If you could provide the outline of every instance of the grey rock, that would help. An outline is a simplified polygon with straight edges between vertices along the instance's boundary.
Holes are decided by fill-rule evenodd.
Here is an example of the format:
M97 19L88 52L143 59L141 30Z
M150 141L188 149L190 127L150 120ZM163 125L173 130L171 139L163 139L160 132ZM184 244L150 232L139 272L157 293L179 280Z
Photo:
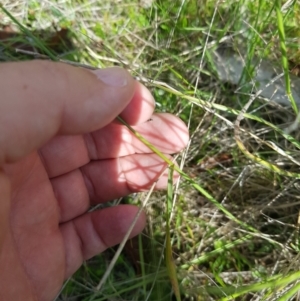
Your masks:
M283 70L279 67L275 67L273 62L264 59L253 58L252 64L255 68L254 75L252 81L254 89L254 93L260 90L262 90L260 95L268 100L272 101L285 106L289 106L290 102L286 93L285 81L284 79ZM229 48L223 49L221 48L213 53L213 58L218 75L221 81L230 83L236 85L238 84L246 62L243 58L244 56L235 52ZM291 88L292 94L297 105L300 106L300 78L290 73ZM272 83L272 80L281 73L282 76Z

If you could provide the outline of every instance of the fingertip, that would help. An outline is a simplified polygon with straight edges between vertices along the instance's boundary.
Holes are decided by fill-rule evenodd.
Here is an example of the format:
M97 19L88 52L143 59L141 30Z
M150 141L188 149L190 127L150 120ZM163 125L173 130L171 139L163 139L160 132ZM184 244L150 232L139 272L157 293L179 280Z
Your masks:
M168 114L172 119L173 115L175 119L177 119L178 128L178 132L181 139L181 145L179 142L178 147L179 147L178 151L180 151L185 148L188 144L190 139L189 130L186 124L183 120L178 117L171 114Z
M154 111L155 107L155 101L149 89L139 82L135 80L135 92L132 99L126 107L121 113L120 116L127 122L132 125L140 124L148 120L152 115Z
M170 154L174 154L179 152L187 146L189 139L189 132L187 127L183 121L178 117L168 113L156 113L151 116L151 119L144 123L132 127L147 140L153 145L157 148L163 153ZM134 137L134 142L137 152L140 153L149 151L149 148L140 142L138 138Z
M166 168L166 169L162 175L160 177L156 183L155 190L165 190L167 187L169 179L169 168ZM180 175L175 169L173 172L173 180L172 185L175 185L178 181L180 179ZM178 165L176 161L174 161L174 165L175 164L177 168L178 166ZM172 160L173 158L170 156L166 155L168 158Z
M126 205L122 204L114 207L110 207L97 211L92 212L91 215L92 223L95 230L102 242L102 249L97 250L92 256L93 256L105 250L105 249L121 243L125 236L129 230L133 222L136 222L131 233L130 232L129 239L137 235L142 232L145 227L146 223L146 216L144 211L138 212L141 210L137 206L131 205ZM135 221L138 213L139 215L136 221ZM91 256L85 256L86 259Z

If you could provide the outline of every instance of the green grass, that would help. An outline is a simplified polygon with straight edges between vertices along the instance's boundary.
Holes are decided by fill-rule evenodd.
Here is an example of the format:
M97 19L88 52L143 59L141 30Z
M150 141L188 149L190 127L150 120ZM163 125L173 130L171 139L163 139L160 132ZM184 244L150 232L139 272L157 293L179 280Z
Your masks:
M118 65L127 68L151 90L157 102L157 111L176 113L190 125L191 143L177 160L183 169L180 185L167 192L142 194L136 199L126 197L125 202L143 203L148 214L148 229L121 253L99 292L94 292L118 248L114 248L87 262L66 284L59 300L117 300L175 300L174 289L178 300L240 300L297 300L299 285L299 227L298 223L299 203L299 134L295 124L290 128L298 114L298 107L291 93L292 77L289 72L300 64L298 47L300 35L300 8L296 1L239 0L131 1L107 1L51 1L44 3L36 1L20 2L18 6L9 1L3 5L16 20L2 12L3 22L13 24L28 36L37 30L45 29L54 31L53 24L58 28L68 28L75 47L52 55L55 60L64 59L95 67ZM284 107L260 96L252 88L258 84L252 81L256 68L266 60L284 75L286 92L291 104ZM227 49L239 55L246 64L237 85L220 81L213 54L220 49ZM14 41L3 43L2 60L18 60L31 57L16 54L11 47ZM30 39L37 52L49 55L42 37ZM28 43L24 35L23 42Z

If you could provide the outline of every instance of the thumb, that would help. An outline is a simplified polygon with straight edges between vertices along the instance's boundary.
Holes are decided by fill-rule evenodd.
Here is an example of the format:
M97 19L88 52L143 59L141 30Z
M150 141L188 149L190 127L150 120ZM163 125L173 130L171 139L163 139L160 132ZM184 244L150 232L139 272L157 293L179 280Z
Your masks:
M115 67L97 70L95 72L61 63L45 61L32 61L30 62L4 63L0 64L0 89L1 93L0 112L0 166L5 162L13 162L39 147L56 134L79 134L99 129L113 120L127 105L133 97L135 88L134 80L126 70Z

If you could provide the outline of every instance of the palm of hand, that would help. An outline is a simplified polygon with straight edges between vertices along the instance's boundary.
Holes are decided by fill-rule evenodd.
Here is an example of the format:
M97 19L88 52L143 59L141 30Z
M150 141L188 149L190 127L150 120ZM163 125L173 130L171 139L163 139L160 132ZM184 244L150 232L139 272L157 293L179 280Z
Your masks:
M22 287L18 287L19 293L21 293L25 300L51 300L59 290L66 276L66 253L64 240L59 223L60 213L58 202L55 196L47 173L40 159L39 155L35 152L25 158L20 162L6 167L12 186L13 193L12 198L10 220L10 230L7 234L6 240L10 242L5 244L6 252L2 252L6 255L7 270L6 277L11 274L11 269L15 270L12 276L12 283L22 284ZM11 290L17 289L12 285Z

